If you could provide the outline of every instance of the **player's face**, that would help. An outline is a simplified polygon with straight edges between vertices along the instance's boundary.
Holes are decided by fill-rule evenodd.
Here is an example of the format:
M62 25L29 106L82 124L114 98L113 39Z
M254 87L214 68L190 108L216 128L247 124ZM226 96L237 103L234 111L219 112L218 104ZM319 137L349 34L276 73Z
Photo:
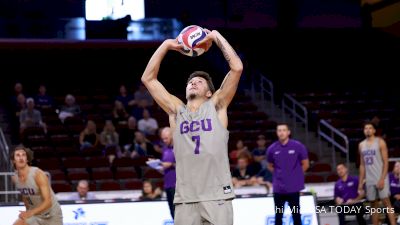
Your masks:
M13 162L16 168L21 168L25 167L28 163L28 161L26 153L24 150L16 150L14 153L14 158Z
M280 141L285 141L289 138L290 132L289 128L285 125L279 125L277 128L277 135Z
M397 174L400 174L400 162L396 162L393 169L393 172Z
M162 131L161 136L162 141L167 145L171 145L172 143L172 136L171 132L167 131Z
M205 79L201 77L193 77L188 83L186 89L186 98L188 99L192 99L196 97L202 97L206 96L207 97L211 97L212 94L211 91L209 91L208 85L206 79Z
M346 167L342 165L338 165L337 168L337 173L339 177L342 177L346 175L347 173L347 169Z
M373 126L369 124L368 124L364 126L364 135L367 137L371 137L375 135L375 130Z

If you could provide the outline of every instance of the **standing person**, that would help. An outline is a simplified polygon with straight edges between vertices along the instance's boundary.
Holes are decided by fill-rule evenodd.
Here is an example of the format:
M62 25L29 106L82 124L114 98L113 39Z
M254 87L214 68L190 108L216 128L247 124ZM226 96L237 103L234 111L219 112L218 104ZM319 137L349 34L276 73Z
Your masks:
M267 155L268 167L271 172L273 172L273 188L275 207L275 225L282 225L282 221L285 202L288 202L289 206L291 209L294 225L301 225L300 204L299 205L300 197L300 190L304 189L304 173L309 167L308 153L305 146L298 141L289 138L291 132L287 123L281 123L277 125L276 134L277 132L278 141L274 142L267 150Z
M16 186L17 190L21 193L24 204L26 208L26 211L21 211L18 218L13 225L63 225L61 208L51 187L47 176L40 168L28 166L33 159L33 152L28 148L18 146L11 154L11 160L16 171L16 175L12 177L12 179Z
M355 214L359 225L366 225L366 222L363 217L364 213L364 208L363 204L360 200L364 197L363 193L359 194L358 191L359 179L355 176L350 176L348 173L348 168L343 163L337 164L337 172L339 179L335 184L334 193L334 198L336 206L345 206L343 205L351 206L352 209L361 209L356 213L349 213L349 215ZM343 212L338 212L339 221L339 225L345 225L345 213L341 210Z
M210 75L202 71L196 71L189 76L186 88L186 104L176 97L169 93L157 78L161 62L169 50L179 51L184 48L174 39L165 40L152 56L142 76L142 81L154 99L169 116L170 126L173 132L174 150L176 161L176 170L177 180L174 200L175 208L175 225L185 225L189 224L196 225L202 224L233 225L233 215L232 200L235 196L233 189L228 157L228 133L227 129L228 123L227 108L234 97L243 68L242 62L226 39L217 31L206 30L207 35L199 44L206 44L208 49L213 42L219 47L229 65L230 69L223 81L221 87L215 91Z
M359 177L360 181L358 188L359 192L363 193L363 185L365 179L366 192L367 200L372 202L372 207L379 212L378 208L380 199L386 208L385 212L387 212L390 223L392 225L396 224L394 212L389 197L390 197L388 173L388 168L389 164L388 159L388 152L386 142L381 138L375 136L376 129L374 123L368 122L364 124L364 134L366 138L359 144L360 161L360 165L359 169L360 173ZM379 225L379 220L378 213L372 213L372 221L374 225Z
M162 130L160 135L164 145L162 149L162 167L164 175L164 187L166 194L169 207L172 218L174 218L174 213L175 209L173 204L175 192L176 182L175 158L173 150L173 137L172 130L168 127L162 128Z

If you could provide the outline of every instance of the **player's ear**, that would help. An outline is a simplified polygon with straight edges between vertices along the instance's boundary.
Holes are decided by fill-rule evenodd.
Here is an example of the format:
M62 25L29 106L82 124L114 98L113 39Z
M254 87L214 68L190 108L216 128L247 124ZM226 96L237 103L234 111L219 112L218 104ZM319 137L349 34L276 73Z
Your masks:
M208 98L212 97L212 93L209 89L206 94L207 99Z

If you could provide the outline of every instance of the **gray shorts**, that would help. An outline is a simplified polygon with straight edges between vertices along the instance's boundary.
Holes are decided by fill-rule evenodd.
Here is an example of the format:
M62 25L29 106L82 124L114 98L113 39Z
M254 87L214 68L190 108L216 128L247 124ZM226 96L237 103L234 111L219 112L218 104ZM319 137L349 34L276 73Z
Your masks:
M214 201L209 201L190 203L180 203L175 205L175 215L174 224L177 225L233 225L233 213L232 200L216 200Z
M366 185L366 197L368 201L373 201L390 197L390 192L388 179L385 179L384 186L384 188L380 190L375 186L377 185Z
M57 209L56 207L56 209L52 211L51 215L36 215L31 217L24 221L28 224L31 225L63 225L63 219L61 209Z

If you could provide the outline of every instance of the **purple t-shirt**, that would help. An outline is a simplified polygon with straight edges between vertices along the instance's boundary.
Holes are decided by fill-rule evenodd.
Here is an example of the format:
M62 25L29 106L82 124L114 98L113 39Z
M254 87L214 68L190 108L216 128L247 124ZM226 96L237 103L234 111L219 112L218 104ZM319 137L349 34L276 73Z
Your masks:
M345 203L348 199L355 199L358 195L358 186L359 182L358 177L354 176L348 176L346 181L344 181L341 179L340 179L335 183L334 194L334 198L338 197L342 198Z
M164 188L174 188L176 185L176 173L175 166L172 166L164 170ZM175 158L173 150L173 148L169 146L164 146L162 149L163 154L162 155L162 162L168 162L175 163Z
M389 176L390 190L391 196L393 196L397 194L400 194L400 179L395 177L395 175L391 172L390 171Z
M295 140L290 139L286 145L282 145L279 141L274 142L267 150L267 161L273 164L274 169L273 174L273 189L274 193L279 193L283 194L299 192L300 190L304 189L304 173L302 168L301 161L308 158L308 154L306 149L304 145L299 142Z

